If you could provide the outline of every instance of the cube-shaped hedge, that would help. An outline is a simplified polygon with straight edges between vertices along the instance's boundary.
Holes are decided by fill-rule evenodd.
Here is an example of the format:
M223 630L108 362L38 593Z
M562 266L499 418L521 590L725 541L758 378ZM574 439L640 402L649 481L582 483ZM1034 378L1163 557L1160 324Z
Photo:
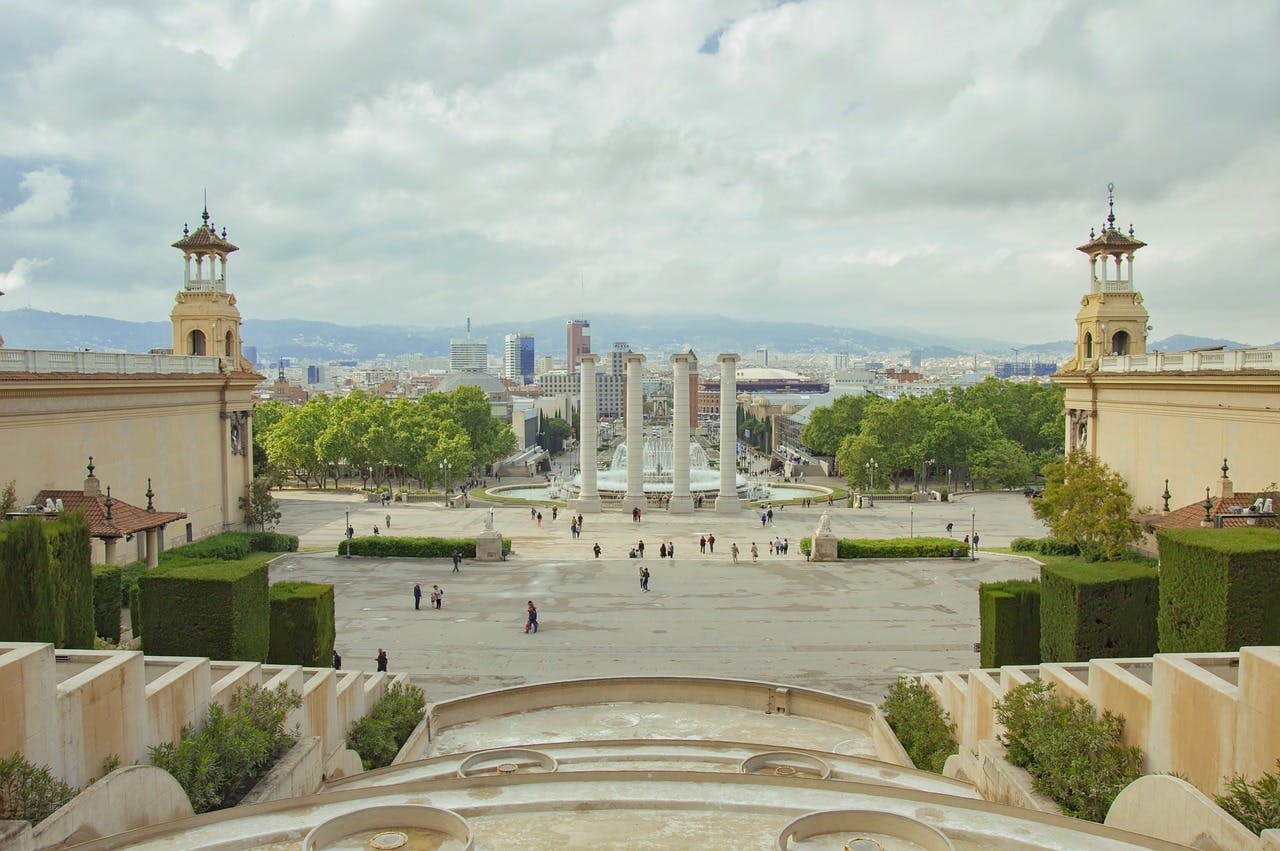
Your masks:
M92 567L93 585L94 628L97 635L114 643L119 643L121 631L122 568L114 565L96 565Z
M967 543L949 538L929 537L915 537L911 538L881 539L839 539L837 547L838 559L933 558L943 558L955 556L969 557L969 547Z
M1042 567L1040 618L1041 628L1041 661L1046 662L1070 662L1101 658L1150 656L1156 652L1159 573L1148 564L1128 562L1074 562Z
M240 561L196 562L177 561L163 565L139 578L140 598L139 620L145 648L149 654L210 657L219 660L266 661L269 647L268 569L265 555Z
M1010 580L1002 582L980 584L979 592L980 624L981 635L980 654L982 668L991 668L1009 665L1037 664L1041 661L1040 650L1041 616L1041 583L1037 581Z
M405 537L387 536L369 536L344 539L338 544L337 555L346 555L371 557L430 558L450 558L455 551L465 558L474 558L476 554L476 538ZM510 539L503 537L503 553L509 553L511 549Z
M1280 644L1280 530L1243 526L1229 529L1183 529L1162 531L1157 534L1161 559L1161 577L1159 601L1159 648L1161 652L1218 652L1238 650L1241 646Z
M268 661L274 664L290 664L308 666L328 666L331 662L335 639L334 590L333 585L301 582L278 582L270 586L270 640Z
M34 641L58 644L62 628L61 610L58 605L52 558L44 527L46 522L43 518L26 517L0 524L0 641Z

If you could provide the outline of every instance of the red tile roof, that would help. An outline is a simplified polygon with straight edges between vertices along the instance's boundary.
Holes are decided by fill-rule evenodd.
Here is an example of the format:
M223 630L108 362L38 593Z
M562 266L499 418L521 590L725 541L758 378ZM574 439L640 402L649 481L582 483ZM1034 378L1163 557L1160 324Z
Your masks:
M64 511L83 511L90 528L90 536L104 539L121 537L154 528L158 528L188 516L185 512L170 512L148 511L112 497L112 520L107 520L105 503L107 498L105 494L90 495L81 491L59 490L43 490L36 496L35 504L44 505L47 499L62 500Z
M1188 528L1200 528L1205 520L1205 508L1202 500L1165 513L1138 515L1133 518L1148 534L1163 529ZM1269 494L1257 493L1237 493L1230 497L1211 497L1210 517L1220 514L1228 518L1239 518L1241 523L1247 519L1248 515L1232 513L1231 508L1246 508L1254 503L1259 497L1266 498ZM1273 520L1267 518L1266 523L1273 524Z

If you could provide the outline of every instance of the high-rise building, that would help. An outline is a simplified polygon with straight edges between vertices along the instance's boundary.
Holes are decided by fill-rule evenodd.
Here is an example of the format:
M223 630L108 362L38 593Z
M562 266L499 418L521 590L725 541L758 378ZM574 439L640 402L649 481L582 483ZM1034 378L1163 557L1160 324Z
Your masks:
M526 333L512 333L505 336L504 346L503 376L519 384L528 384L532 382L534 374L534 335Z
M847 369L849 365L850 357L846 351L841 353L834 353L832 356L832 372L838 372Z
M761 367L769 367L769 350L767 346L759 346L756 350L755 360L757 365Z
M574 373L580 356L591 352L590 327L589 321L579 319L566 322L567 340L567 355L568 373Z
M450 369L454 372L484 372L487 366L488 358L487 340L482 338L475 338L468 337L450 339Z

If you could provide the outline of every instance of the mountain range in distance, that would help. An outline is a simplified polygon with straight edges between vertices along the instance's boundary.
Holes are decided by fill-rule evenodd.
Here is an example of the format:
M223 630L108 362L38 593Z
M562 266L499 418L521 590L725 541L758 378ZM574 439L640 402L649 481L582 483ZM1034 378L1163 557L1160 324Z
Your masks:
M855 356L917 352L924 358L958 357L979 354L1030 357L1057 361L1070 355L1074 343L1069 340L1019 345L1003 340L932 335L901 328L889 333L810 323L744 320L718 316L675 317L596 314L589 317L593 351L607 351L614 342L626 342L636 351L672 352L689 347L703 355L735 350L749 356L760 346L781 353L816 352L845 352ZM447 356L451 339L465 336L465 330L450 327L429 329L389 325L351 326L319 321L245 319L242 328L243 344L256 347L259 359L273 362L284 356L305 361L362 360L413 354ZM0 334L10 348L143 352L172 345L170 322L140 322L20 308L0 312ZM537 355L565 356L567 320L579 317L563 316L528 321L518 326L506 322L474 325L471 336L487 340L490 354L501 355L506 333L533 333ZM1247 343L1177 335L1148 345L1151 350L1172 351L1211 346L1246 349Z

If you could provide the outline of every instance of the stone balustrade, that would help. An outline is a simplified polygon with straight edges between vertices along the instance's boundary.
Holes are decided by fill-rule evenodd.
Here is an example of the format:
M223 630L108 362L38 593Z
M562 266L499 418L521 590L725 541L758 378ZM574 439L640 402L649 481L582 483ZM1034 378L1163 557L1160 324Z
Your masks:
M0 372L20 372L40 374L64 373L83 374L200 374L221 372L221 358L214 356L188 356L168 354L146 354L15 349L0 349Z
M1280 369L1280 348L1211 351L1197 351L1141 354L1103 357L1098 360L1098 371L1109 373L1147 372L1171 372L1269 370Z

